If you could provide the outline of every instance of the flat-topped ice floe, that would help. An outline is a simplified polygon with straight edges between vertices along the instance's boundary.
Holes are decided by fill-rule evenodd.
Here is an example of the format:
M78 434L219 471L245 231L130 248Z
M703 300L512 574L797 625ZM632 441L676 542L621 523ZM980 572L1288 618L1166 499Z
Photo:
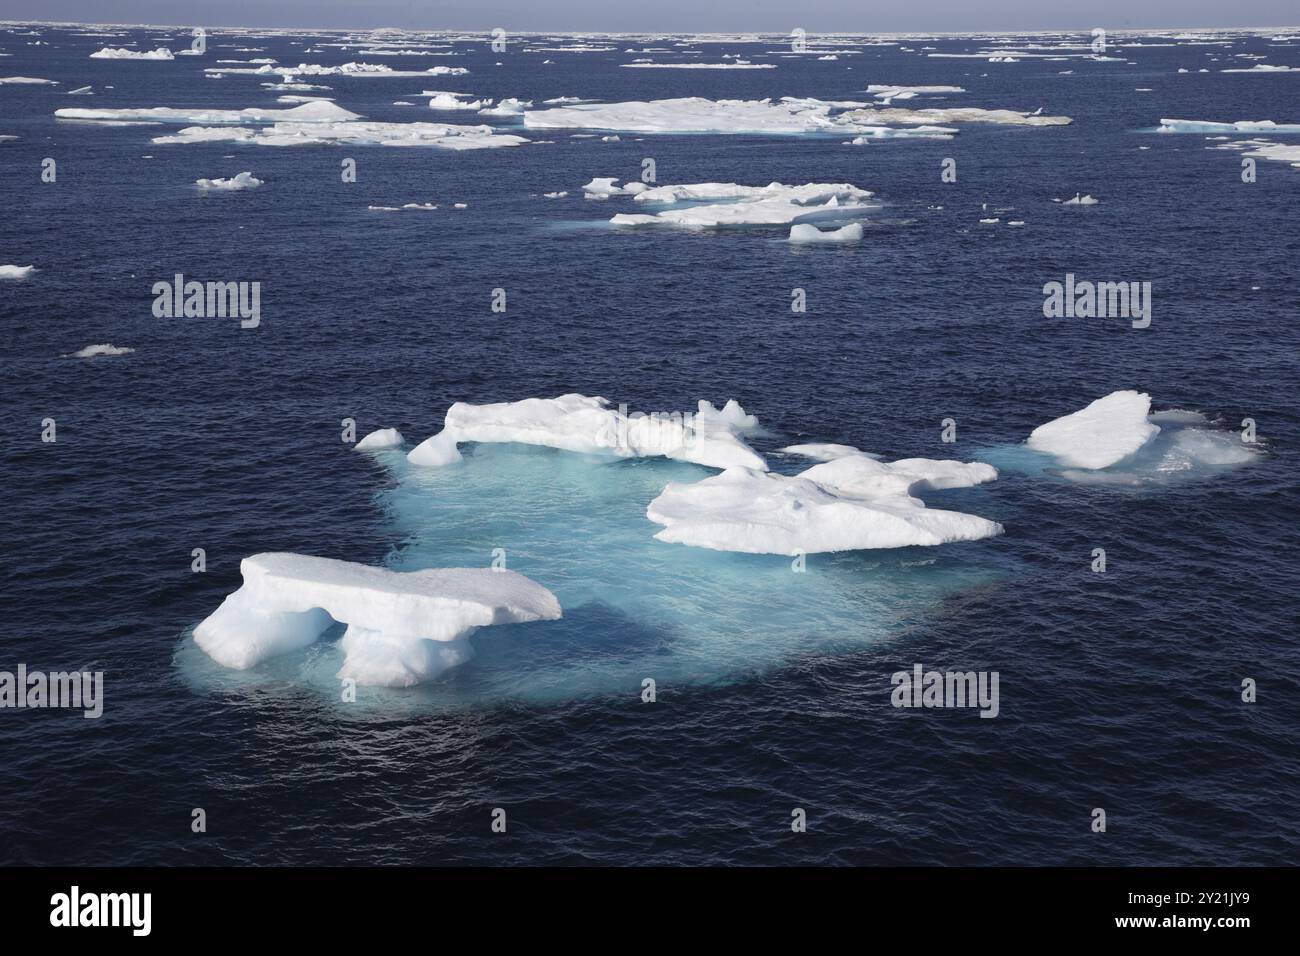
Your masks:
M125 48L117 48L105 47L89 55L90 58L103 59L129 60L169 61L175 59L172 52L169 48L160 47L151 51L138 51Z
M1224 122L1162 118L1157 132L1164 133L1268 133L1291 134L1300 133L1300 124L1280 124L1270 120L1264 120Z
M692 484L672 482L647 508L648 519L665 527L654 536L659 540L724 551L791 555L839 551L936 545L991 537L1003 533L1002 525L975 515L929 508L914 494L921 491L974 486L997 478L997 470L988 464L915 459L884 463L863 454L838 456L792 477L737 467Z
M8 77L0 77L0 85L59 85L59 81L55 81L41 78L22 76L12 76Z
M847 221L868 215L879 207L867 201L874 193L849 184L813 183L795 186L773 183L766 186L751 186L732 183L702 183L662 186L644 190L634 197L638 204L682 204L653 213L637 214L620 213L610 219L612 225L624 227L659 225L693 229L760 226L791 226L802 223Z
M316 99L290 109L190 110L161 107L137 109L91 109L67 108L56 110L55 116L62 119L164 123L198 123L152 139L157 144L187 144L211 142L228 142L241 145L278 146L345 145L423 147L463 150L520 146L530 142L524 137L500 132L488 125L457 125L428 122L397 123L365 121L358 115L328 100Z
M304 63L294 66L266 64L256 68L240 68L220 67L204 69L206 74L241 74L271 76L280 75L285 82L291 82L299 76L342 76L364 78L426 78L434 76L463 75L469 72L468 68L458 67L436 66L423 71L395 70L384 64L372 64L361 62L350 62L340 65L331 66Z
M36 269L35 265L21 266L10 264L0 265L0 279L17 280L27 279Z
M1150 395L1132 390L1114 392L1092 402L1082 410L1061 417L1034 429L1027 441L1030 448L1053 456L1062 464L1073 468L1100 469L1109 467L1137 452L1160 432L1160 427L1148 421L1151 402Z
M480 405L454 403L445 415L444 430L421 444L407 456L411 464L436 467L461 460L457 445L461 442L529 444L603 457L624 458L658 456L720 469L739 466L762 471L768 466L740 435L757 427L757 420L732 399L720 411L707 401L700 401L696 413L628 413L625 408L612 408L604 398L570 394L550 399L532 398L519 401Z
M55 111L55 117L65 119L136 122L141 121L174 124L190 123L199 124L256 124L285 122L296 123L337 123L361 119L360 115L347 110L328 100L317 99L289 109L248 108L236 110L208 109L202 108L182 109L163 107L115 109L109 108L60 108Z
M791 226L788 241L795 244L843 244L860 242L864 234L862 223L851 223L833 230L820 230L814 225L805 223Z
M595 104L579 104L525 112L523 119L526 127L542 129L594 129L647 133L702 133L807 135L832 133L863 134L890 124L915 125L972 122L1036 126L1066 125L1071 118L1001 109L961 108L909 109L876 106L864 101L826 101L813 98L784 97L778 100L712 100L695 96L671 99Z
M196 184L201 190L236 191L259 188L265 181L255 178L250 171L244 171L231 178L202 179L196 180Z
M348 625L339 647L347 654L338 677L354 679L358 684L403 687L426 681L473 656L468 637L480 626L560 619L560 603L550 591L519 573L489 568L453 568L400 572L327 558L288 553L261 553L241 561L242 585L194 630L195 643L214 660L227 667L246 670L271 657L307 647L335 622Z

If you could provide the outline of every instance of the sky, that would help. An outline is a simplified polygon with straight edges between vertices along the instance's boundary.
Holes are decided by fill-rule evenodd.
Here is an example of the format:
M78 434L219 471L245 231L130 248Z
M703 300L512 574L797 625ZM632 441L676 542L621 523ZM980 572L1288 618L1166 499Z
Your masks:
M1113 30L1149 27L1232 27L1300 25L1300 4L1295 0L1055 0L831 0L218 0L0 0L0 19L215 26L444 29L453 30L561 31L766 32L786 34L796 27L816 32L930 32L1060 30L1088 31L1098 26Z

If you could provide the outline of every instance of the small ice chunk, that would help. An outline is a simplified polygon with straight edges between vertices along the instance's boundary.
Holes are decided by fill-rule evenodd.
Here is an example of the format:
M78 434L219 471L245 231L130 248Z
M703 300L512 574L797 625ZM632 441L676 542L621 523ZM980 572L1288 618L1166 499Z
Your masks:
M427 439L415 447L407 456L408 461L414 465L426 467L441 467L461 461L462 457L457 447L457 439L454 433L445 428L441 432Z
M110 357L133 353L135 349L127 347L120 347L108 343L88 345L75 352L69 354L65 357L81 358Z
M17 280L27 279L36 269L35 265L19 266L10 264L0 265L0 279Z
M235 191L259 188L265 181L255 178L250 171L244 171L231 178L203 179L196 180L196 184L200 189L209 190Z
M1151 400L1148 394L1129 389L1115 392L1092 402L1083 409L1034 428L1027 441L1029 447L1055 457L1064 465L1075 468L1100 469L1116 464L1139 450L1160 432L1160 427L1148 420Z
M864 234L862 223L851 223L839 228L824 231L819 229L814 225L805 223L791 226L788 242L799 244L810 244L825 243L838 244L860 242Z
M384 428L372 431L355 444L354 450L361 451L375 451L398 447L404 443L404 438L397 428Z

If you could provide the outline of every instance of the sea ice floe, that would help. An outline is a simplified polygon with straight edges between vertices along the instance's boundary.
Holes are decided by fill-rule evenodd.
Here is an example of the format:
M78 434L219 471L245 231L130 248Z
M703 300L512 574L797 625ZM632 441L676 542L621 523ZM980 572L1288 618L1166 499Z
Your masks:
M774 69L776 64L755 64L747 62L714 63L683 62L679 63L633 62L619 65L626 68L657 69L696 69L719 70L737 70Z
M1300 133L1300 124L1280 124L1270 120L1223 122L1162 118L1157 132L1164 133L1266 133L1289 134Z
M273 146L326 145L363 145L429 147L461 150L518 146L528 142L527 138L499 132L489 125L467 126L425 122L393 123L362 121L360 116L326 99L314 99L297 107L281 110L254 108L231 110L154 108L134 109L59 109L54 113L57 118L109 122L129 122L222 124L190 126L152 140L160 144L183 144L207 142L230 142L246 145ZM241 125L246 123L275 125L254 129Z
M849 223L837 229L825 230L818 229L815 225L805 223L791 226L788 241L797 244L842 244L862 241L864 231L861 223Z
M605 199L615 196L635 196L647 191L651 188L645 183L634 181L621 186L616 185L618 178L610 177L596 177L582 187L586 198Z
M1259 63L1247 68L1234 68L1224 69L1220 71L1224 73L1264 75L1282 74L1300 72L1300 68L1286 65L1272 65Z
M1277 143L1264 140L1245 140L1225 143L1211 148L1241 150L1243 156L1259 159L1288 163L1293 166L1300 167L1300 145Z
M350 62L341 65L333 66L303 63L296 66L287 66L266 64L255 69L221 67L205 69L205 73L268 75L280 75L285 82L290 82L301 76L343 76L369 78L426 78L434 76L463 75L469 72L467 68L459 67L438 66L422 71L395 70L384 64L371 64L360 62Z
M174 58L171 49L162 47L149 51L138 51L125 48L115 48L105 47L89 55L92 58L104 59L135 60L168 61Z
M9 264L0 265L0 279L17 280L27 279L36 269L35 265L21 266Z
M467 94L440 92L430 98L428 102L428 107L433 110L450 111L477 111L483 108L487 101L465 99Z
M101 121L142 121L173 124L190 123L201 124L284 123L337 123L358 120L360 116L326 99L314 99L301 105L288 109L247 108L236 110L197 108L183 109L163 107L143 108L60 108L55 111L56 118Z
M1151 399L1149 395L1132 390L1114 392L1092 402L1082 410L1063 416L1034 429L1027 441L1028 447L1053 456L1063 465L1074 468L1101 469L1109 467L1137 452L1160 432L1160 427L1149 421Z
M0 77L0 85L59 85L59 81L55 81L47 79L22 76L13 76L9 77ZM83 88L87 90L90 88Z
M127 347L119 347L109 343L88 345L72 353L68 353L67 357L79 358L112 357L133 353L136 349Z
M459 461L458 442L521 443L610 458L663 457L720 469L739 466L764 472L768 466L740 435L757 427L757 421L732 399L720 410L702 399L695 413L628 413L624 408L612 409L604 398L570 394L551 399L532 398L519 401L479 405L457 402L448 409L442 431L415 448L407 457L412 464L434 467Z
M532 101L522 101L512 98L506 98L497 102L495 106L486 106L478 111L480 115L509 118L522 115L526 108L531 108Z
M374 451L398 447L404 443L404 438L399 430L395 428L383 428L370 432L354 445L354 450L361 451Z
M823 462L853 455L863 455L873 458L878 458L882 456L872 453L864 452L853 446L833 443L803 443L784 447L778 450L782 453L800 456Z
M1101 201L1088 194L1080 194L1076 193L1075 197L1064 200L1057 200L1064 205L1092 205L1097 204Z
M694 483L671 482L647 508L648 519L665 527L654 536L659 540L724 551L791 555L850 550L927 546L992 537L1003 532L1001 524L974 515L928 508L915 494L921 491L968 487L997 479L997 470L984 463L911 459L887 463L859 454L849 454L814 466L793 477L737 467Z
M858 101L827 101L810 98L783 97L779 100L711 100L695 96L662 100L573 105L543 110L530 110L523 115L525 126L542 129L575 128L647 133L814 134L818 133L865 134L889 124L922 125L950 122L972 122L1040 126L1070 124L1071 118L999 109L962 108L940 109L909 109L881 107Z
M866 216L880 207L866 201L874 194L849 184L828 184L814 183L797 186L774 183L760 187L728 183L701 183L684 185L668 185L648 189L635 196L635 202L648 204L669 203L684 204L646 214L617 214L609 221L619 227L662 225L693 229L757 226L791 226L802 223L847 221Z
M264 181L254 177L250 171L244 171L231 178L202 179L196 180L196 185L202 190L214 190L237 191L257 188L264 184Z
M468 637L481 626L560 619L560 603L550 591L517 572L487 568L446 568L401 572L326 558L288 553L262 553L245 558L240 565L243 584L193 630L195 643L220 665L246 670L271 657L307 647L335 622L348 625L339 647L347 654L338 676L365 685L405 687L426 681L473 656Z

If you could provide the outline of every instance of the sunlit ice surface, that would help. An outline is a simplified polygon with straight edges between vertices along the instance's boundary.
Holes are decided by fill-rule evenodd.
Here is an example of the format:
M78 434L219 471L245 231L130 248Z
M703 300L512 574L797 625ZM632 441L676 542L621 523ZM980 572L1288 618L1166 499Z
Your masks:
M507 701L540 703L601 696L639 696L648 677L662 696L683 685L728 684L814 657L845 654L905 636L937 614L951 614L966 601L984 600L1010 570L994 539L957 545L808 555L797 572L795 557L721 552L659 542L644 509L669 481L699 481L713 470L662 459L607 460L543 448L506 444L467 446L462 464L434 469L411 466L400 449L375 454L376 467L392 477L375 502L392 520L394 549L386 563L395 570L489 566L495 557L555 592L564 610L563 620L482 628L470 638L474 657L429 683L406 689L358 687L356 703L343 704L340 679L342 625L331 628L316 644L242 672L221 667L202 654L187 631L176 654L181 673L198 691L315 694L349 708L390 712L481 706ZM936 506L978 510L983 488L926 494ZM800 471L807 461L772 459L777 469Z

